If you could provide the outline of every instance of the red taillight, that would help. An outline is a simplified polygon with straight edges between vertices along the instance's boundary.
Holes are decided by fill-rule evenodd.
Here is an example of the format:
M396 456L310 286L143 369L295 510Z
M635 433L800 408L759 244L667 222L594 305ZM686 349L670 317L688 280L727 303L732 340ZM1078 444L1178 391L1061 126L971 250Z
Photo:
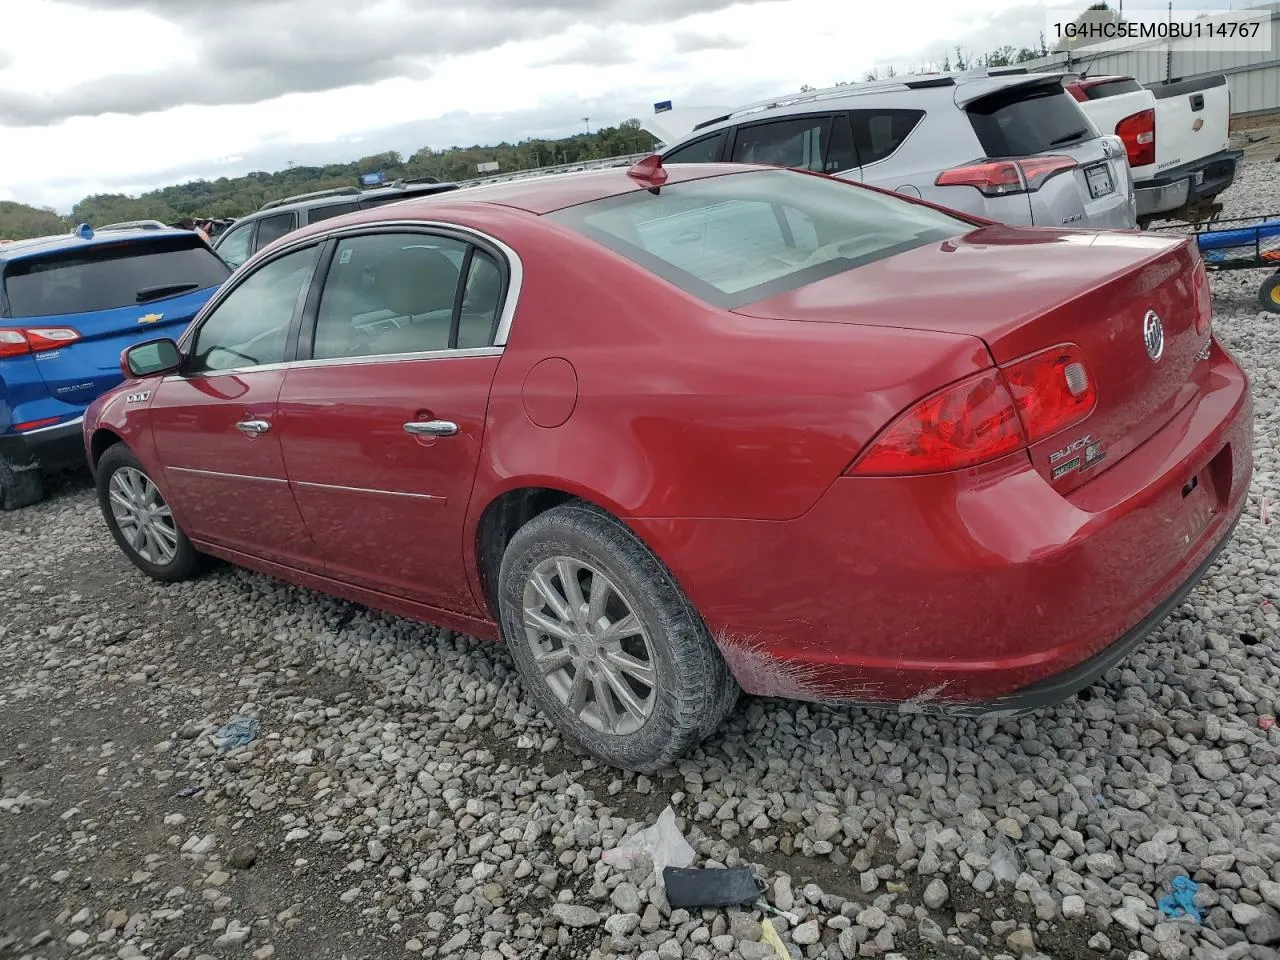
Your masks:
M1062 344L1035 354L1004 367L1003 371L1028 442L1033 444L1064 429L1088 416L1097 404L1097 390L1081 350L1073 344Z
M1115 132L1124 142L1130 166L1135 167L1147 166L1156 162L1155 145L1156 118L1154 109L1146 109L1122 119L1116 124Z
M58 416L46 418L14 424L13 429L17 432L39 429L39 428L55 424L62 418Z
M978 465L1018 450L1061 431L1087 417L1097 404L1097 389L1079 346L1064 343L1001 367L971 376L918 402L883 431L846 472L853 475L896 476L935 473Z
M986 161L948 169L938 175L934 184L941 186L965 185L974 187L986 196L997 196L1038 190L1051 176L1076 168L1077 162L1068 156L1051 155L1012 160Z
M31 327L29 328L8 328L0 329L0 358L16 356L57 349L81 338L75 329L64 327Z
M1205 264L1197 252L1197 261L1193 273L1193 285L1195 289L1195 311L1194 324L1197 335L1206 335L1210 333L1212 328L1212 297Z
M922 400L897 419L878 436L847 472L858 475L901 475L935 473L973 466L1017 450L1025 444L1014 402L998 371L990 370L962 380Z

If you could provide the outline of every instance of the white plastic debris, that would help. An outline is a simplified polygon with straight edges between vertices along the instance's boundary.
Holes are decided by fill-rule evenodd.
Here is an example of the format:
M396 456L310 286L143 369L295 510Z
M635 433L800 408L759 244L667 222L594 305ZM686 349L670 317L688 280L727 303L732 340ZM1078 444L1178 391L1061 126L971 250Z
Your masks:
M667 866L681 868L689 866L695 857L695 852L677 826L674 810L669 804L652 825L627 838L620 844L602 854L602 861L617 869L625 871L631 869L641 857L647 857L652 864L658 889L665 890L663 871Z

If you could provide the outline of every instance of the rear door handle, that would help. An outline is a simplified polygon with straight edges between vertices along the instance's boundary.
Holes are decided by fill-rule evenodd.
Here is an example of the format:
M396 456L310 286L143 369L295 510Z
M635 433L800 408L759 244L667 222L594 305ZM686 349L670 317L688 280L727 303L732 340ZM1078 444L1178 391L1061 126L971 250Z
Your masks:
M255 436L267 432L270 428L270 422L260 419L248 419L240 421L235 424L236 429L240 431L247 436Z
M427 421L414 421L406 422L403 426L404 432L417 436L445 437L457 434L459 430L458 425L452 421L442 420L431 420Z

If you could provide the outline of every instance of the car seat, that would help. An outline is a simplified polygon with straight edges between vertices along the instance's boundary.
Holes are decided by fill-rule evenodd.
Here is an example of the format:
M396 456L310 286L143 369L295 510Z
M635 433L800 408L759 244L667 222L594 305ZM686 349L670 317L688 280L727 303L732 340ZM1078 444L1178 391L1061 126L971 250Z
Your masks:
M459 277L458 267L440 251L415 245L401 249L383 259L375 268L374 291L381 303L398 317L406 318L402 326L375 337L369 347L371 354L406 353L445 349L449 346L450 323Z

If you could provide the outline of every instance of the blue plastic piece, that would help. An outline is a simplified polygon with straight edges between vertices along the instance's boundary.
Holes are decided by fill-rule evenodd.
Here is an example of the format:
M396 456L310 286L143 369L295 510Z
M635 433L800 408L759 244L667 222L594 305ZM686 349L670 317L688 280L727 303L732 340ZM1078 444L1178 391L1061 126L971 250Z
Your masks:
M1164 915L1172 919L1176 919L1184 915L1189 917L1197 924L1201 923L1201 914L1194 902L1194 898L1200 886L1185 875L1179 875L1171 882L1171 893L1158 900L1158 907Z
M240 716L235 716L215 734L215 739L219 741L219 751L226 752L247 745L256 737L259 727L259 721L255 718Z
M75 232L77 236L87 240L94 238L94 232L90 224L86 222L78 225Z
M1240 246L1253 246L1261 241L1273 238L1280 238L1280 219L1266 221L1253 226L1223 230L1206 230L1197 234L1197 244L1203 250L1214 250Z

